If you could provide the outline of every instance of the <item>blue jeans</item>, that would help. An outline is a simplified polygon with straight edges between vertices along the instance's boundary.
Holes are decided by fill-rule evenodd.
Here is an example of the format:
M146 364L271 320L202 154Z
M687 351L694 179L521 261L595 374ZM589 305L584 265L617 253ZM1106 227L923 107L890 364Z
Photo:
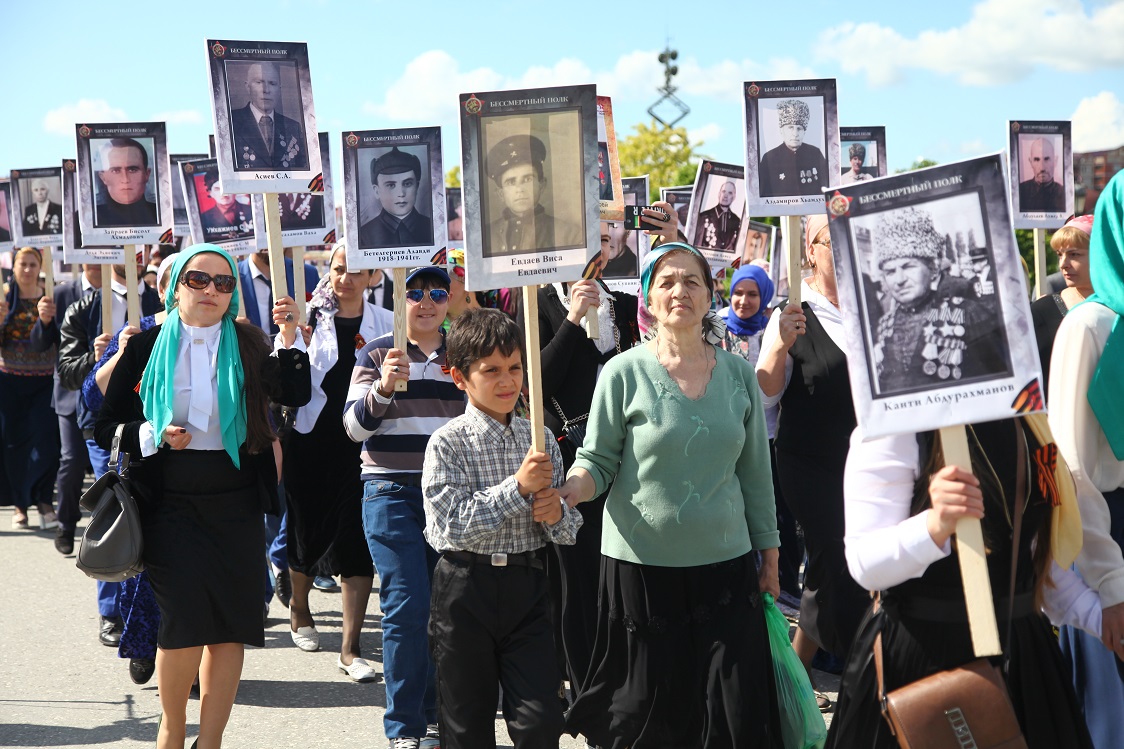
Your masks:
M119 607L119 595L120 587L119 583L113 583L97 581L97 597L99 614L104 617L118 618L120 614ZM102 449L94 440L86 440L86 447L96 481L108 470L109 451Z
M365 535L380 582L380 604L383 615L383 661L387 703L384 718L384 732L387 739L406 737L424 737L427 725L437 723L434 668L429 651L427 634L430 606L430 584L438 555L426 542L423 535L425 520L421 489L384 480L367 480L364 487L363 520Z

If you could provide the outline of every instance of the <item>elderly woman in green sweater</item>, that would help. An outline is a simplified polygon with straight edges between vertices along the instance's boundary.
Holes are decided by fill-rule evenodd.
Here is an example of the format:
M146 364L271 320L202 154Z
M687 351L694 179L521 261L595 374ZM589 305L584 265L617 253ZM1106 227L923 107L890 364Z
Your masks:
M591 667L567 718L567 730L603 748L782 746L761 592L778 593L778 537L766 428L754 371L742 357L723 351L720 320L709 310L714 285L706 260L690 245L669 242L650 252L641 276L643 298L657 324L654 339L610 360L597 383L585 442L560 492L571 506L609 491L605 505L598 625Z

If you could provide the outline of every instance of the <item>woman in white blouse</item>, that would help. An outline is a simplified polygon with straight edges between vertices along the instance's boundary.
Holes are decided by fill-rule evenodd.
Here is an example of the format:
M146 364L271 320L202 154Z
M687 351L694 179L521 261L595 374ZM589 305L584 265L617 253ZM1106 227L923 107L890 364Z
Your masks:
M1092 743L1044 609L1053 621L1099 631L1100 605L1096 595L1077 576L1054 563L1051 535L1054 501L1061 502L1050 461L1053 445L1041 446L1020 418L967 426L972 473L944 463L936 433L902 435L862 442L860 429L853 435L845 474L846 558L852 575L866 590L881 591L881 606L868 610L849 655L827 745L837 749L897 747L879 708L873 654L875 636L881 631L887 692L936 672L974 660L958 561L950 543L959 519L971 516L982 520L990 582L1003 650L1009 661L1004 677L1029 749L1092 747ZM1015 596L1009 598L1013 529L1018 524ZM1024 507L1019 524L1016 506Z

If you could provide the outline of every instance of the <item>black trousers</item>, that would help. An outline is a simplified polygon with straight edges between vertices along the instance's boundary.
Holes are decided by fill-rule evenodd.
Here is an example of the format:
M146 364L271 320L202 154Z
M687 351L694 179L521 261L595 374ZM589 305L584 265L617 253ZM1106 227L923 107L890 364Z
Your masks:
M443 556L435 569L432 585L429 640L436 673L439 724L443 749L495 748L495 711L499 687L503 689L502 711L516 749L557 748L563 725L563 715L557 692L560 681L552 632L548 586L545 570L522 566L494 567L481 563L462 562Z
M89 458L85 439L75 413L57 415L61 441L60 460L57 475L57 509L58 521L63 528L72 531L81 517L79 502Z

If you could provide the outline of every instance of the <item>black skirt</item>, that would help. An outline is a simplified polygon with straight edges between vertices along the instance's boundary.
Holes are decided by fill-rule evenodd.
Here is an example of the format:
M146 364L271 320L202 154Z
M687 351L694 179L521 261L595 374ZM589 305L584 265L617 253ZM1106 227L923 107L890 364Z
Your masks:
M265 592L263 511L257 476L246 454L242 455L242 470L236 469L225 451L164 450L160 456L163 491L143 506L144 561L161 616L157 643L164 650L234 642L261 647L264 643L263 610Z
M566 732L580 734L604 749L692 748L782 747L770 648L752 553L726 562L687 568L654 567L602 557L597 634L588 675L567 717Z

